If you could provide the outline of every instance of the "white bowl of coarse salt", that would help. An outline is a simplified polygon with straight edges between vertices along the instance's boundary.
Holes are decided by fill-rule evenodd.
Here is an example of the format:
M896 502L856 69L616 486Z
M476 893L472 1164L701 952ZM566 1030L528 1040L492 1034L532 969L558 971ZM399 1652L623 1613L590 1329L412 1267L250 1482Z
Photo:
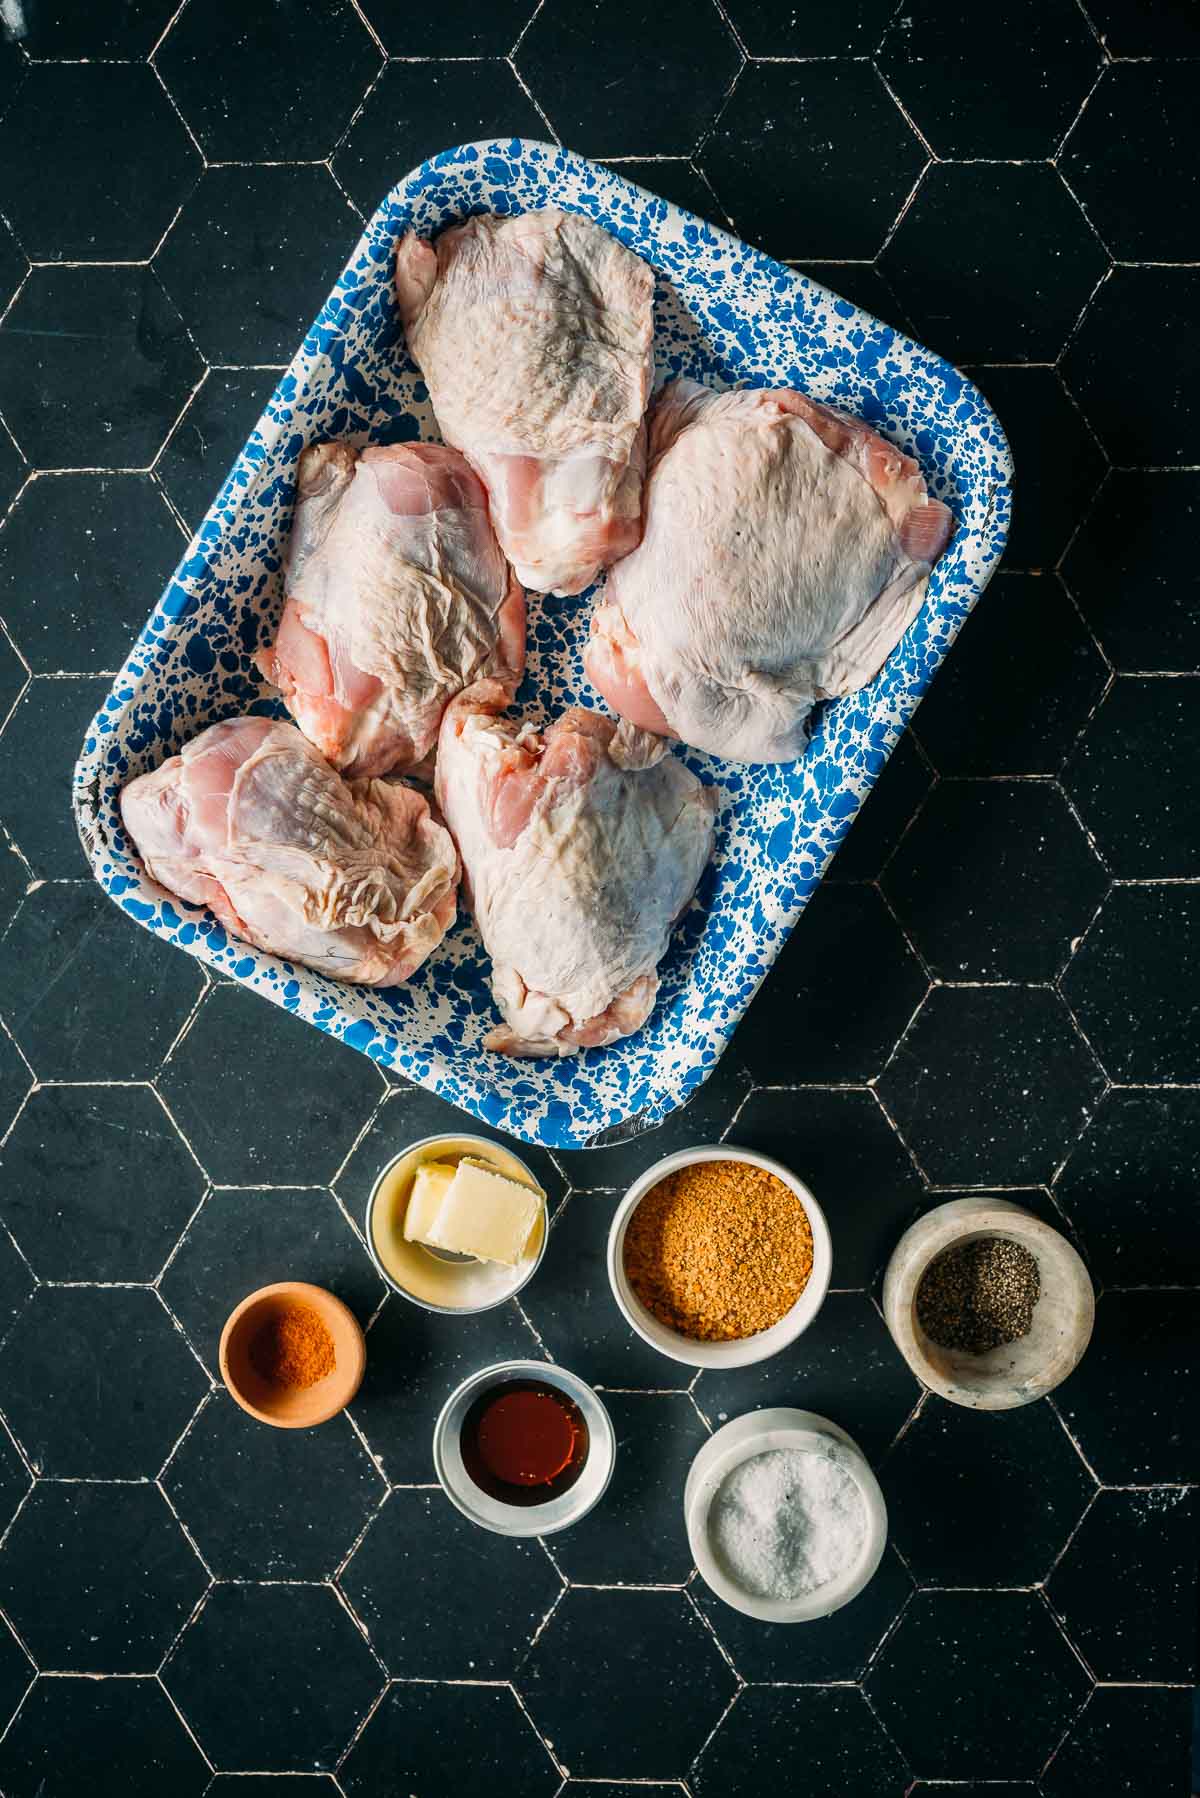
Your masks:
M738 1611L766 1622L797 1623L826 1617L853 1599L873 1578L887 1543L887 1514L882 1492L864 1456L850 1437L834 1422L804 1410L776 1407L746 1414L719 1429L695 1457L685 1487L685 1518L692 1553L701 1576L718 1597Z

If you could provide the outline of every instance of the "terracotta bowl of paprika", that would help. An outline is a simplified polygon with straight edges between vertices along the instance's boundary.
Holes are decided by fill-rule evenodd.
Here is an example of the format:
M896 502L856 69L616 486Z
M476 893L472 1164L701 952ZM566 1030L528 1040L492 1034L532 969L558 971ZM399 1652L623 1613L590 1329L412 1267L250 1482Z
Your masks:
M219 1364L222 1377L235 1402L258 1421L280 1428L305 1429L326 1421L342 1410L357 1393L365 1368L366 1355L363 1331L346 1305L329 1291L309 1283L286 1281L262 1287L244 1298L227 1320L220 1339Z

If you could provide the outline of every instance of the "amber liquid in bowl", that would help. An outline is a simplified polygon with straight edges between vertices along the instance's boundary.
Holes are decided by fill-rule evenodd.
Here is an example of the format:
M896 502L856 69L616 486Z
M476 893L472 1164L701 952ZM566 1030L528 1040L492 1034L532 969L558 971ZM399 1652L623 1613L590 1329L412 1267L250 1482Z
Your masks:
M545 1503L567 1492L579 1478L588 1456L589 1434L582 1412L567 1394L549 1383L526 1380L508 1380L486 1390L474 1401L463 1419L460 1438L462 1461L471 1479L485 1494L506 1504L525 1507Z

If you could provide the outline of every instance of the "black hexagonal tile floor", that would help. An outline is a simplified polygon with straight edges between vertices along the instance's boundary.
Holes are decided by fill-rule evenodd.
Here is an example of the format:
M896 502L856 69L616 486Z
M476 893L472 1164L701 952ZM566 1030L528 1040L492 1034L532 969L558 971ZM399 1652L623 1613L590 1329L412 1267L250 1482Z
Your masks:
M340 1790L331 1775L287 1774L217 1774L207 1790L204 1798L340 1798Z
M68 679L35 678L28 683L0 738L0 815L37 877L44 879L74 879L84 873L86 865L69 804L47 805L45 783L55 782L64 800L69 793L75 763L88 728L112 688L109 678L88 676ZM36 764L43 773L37 782L26 778L29 767Z
M619 1125L613 1133L613 1140L582 1151L555 1151L574 1187L587 1190L602 1189L621 1190L633 1182L653 1162L685 1146L719 1141L727 1134L752 1084L742 1064L739 1035L711 1074L685 1106L671 1113L663 1123L648 1131L631 1131Z
M217 1393L176 1449L162 1476L163 1485L216 1578L226 1580L322 1580L331 1576L385 1495L384 1482L344 1414L312 1430L267 1431L223 1393Z
M285 27L270 0L250 0L235 7L184 8L155 54L155 62L208 160L216 162L261 161L318 162L329 153L381 63L380 53L350 0L295 0L288 6Z
M324 166L259 165L207 168L156 258L155 267L209 362L280 364L289 361L336 280L361 227Z
M856 1680L913 1593L913 1582L898 1555L890 1548L869 1584L859 1596L831 1615L792 1629L756 1620L727 1606L697 1577L688 1589L691 1597L701 1610L741 1676L752 1683L809 1685Z
M747 1411L778 1406L800 1407L830 1417L849 1432L871 1461L878 1460L912 1413L921 1389L894 1345L878 1310L864 1293L831 1292L810 1329L789 1349L769 1360L745 1368L702 1372L693 1391L697 1406L714 1429Z
M537 12L516 53L517 66L563 140L588 155L688 155L713 119L743 59L712 0L662 0L655 8L638 7L624 14L621 30L613 30L602 0L548 0ZM677 53L683 40L689 45L686 61Z
M1105 1292L1098 1300L1094 1333L1082 1362L1056 1394L1055 1403L1101 1481L1109 1485L1191 1481L1200 1462L1200 1419L1195 1408L1178 1400L1200 1376L1200 1293L1193 1291Z
M1125 675L1116 678L1065 767L1063 781L1113 871L1118 877L1144 879L1191 877L1200 874L1200 815L1193 773L1200 748L1200 675L1160 679Z
M1087 1693L1089 1681L1037 1593L1004 1591L918 1592L866 1677L865 1688L872 1704L918 1774L944 1778L1035 1778Z
M1111 1078L1123 1083L1200 1081L1200 1041L1193 1025L1200 1002L1200 965L1193 945L1200 945L1200 889L1189 885L1114 886L1063 979L1063 991Z
M160 1078L160 1088L207 1172L217 1184L295 1184L329 1181L383 1094L383 1083L373 1063L242 987L223 982L211 991Z
M29 268L28 259L5 221L0 220L0 310L6 307Z
M219 368L211 370L176 426L156 465L156 473L177 509L192 528L196 528L216 498L221 484L258 420L282 372L276 370Z
M1200 1163L1200 1093L1185 1087L1155 1090L1110 1090L1069 1159L1055 1187L1058 1200L1086 1241L1091 1262L1105 1287L1200 1285L1200 1244L1195 1227L1195 1169Z
M792 1168L809 1187L825 1212L835 1244L832 1286L836 1289L869 1289L921 1201L923 1190L910 1158L871 1094L860 1090L801 1088L786 1093L759 1091L752 1094L741 1111L732 1137L736 1144L768 1153Z
M929 790L933 777L913 733L908 731L899 740L824 876L825 881L876 880Z
M921 337L954 361L1049 362L1056 359L1109 261L1074 200L1052 167L1036 163L941 164L931 167L880 261ZM948 263L944 246L953 237L955 255Z
M75 1677L40 1679L21 1708L15 1723L0 1744L0 1781L10 1798L70 1798L95 1788L99 1767L108 1790L125 1798L160 1798L167 1791L175 1798L202 1798L212 1774L157 1681L148 1677L99 1680Z
M998 1415L931 1401L889 1454L881 1473L888 1505L890 1534L920 1585L942 1587L1026 1586L1042 1581L1074 1529L1096 1487L1052 1409L1043 1402Z
M29 1491L32 1483L29 1472L21 1458L13 1441L7 1430L0 1430L0 1530L7 1530L19 1504Z
M1192 1734L1193 1694L1186 1690L1133 1686L1096 1688L1043 1775L1040 1788L1048 1798L1093 1798L1100 1791L1108 1798L1161 1798L1173 1788L1184 1791L1183 1778Z
M567 1772L580 1776L663 1779L683 1777L735 1690L735 1677L698 1615L680 1591L569 1589L517 1673L516 1683L540 1731Z
M152 604L182 554L186 542L155 484L148 476L99 474L47 476L29 483L0 534L0 614L34 673L115 671L120 668ZM44 603L47 592L57 596L53 608Z
M208 1577L155 1484L63 1482L40 1480L0 1548L0 1599L43 1671L152 1673L209 1583Z
M446 61L390 61L334 154L332 166L340 183L366 217L372 214L396 182L425 159L456 144L518 135L545 139L546 124L507 63L496 61Z
M153 1292L142 1288L68 1286L37 1288L0 1352L0 1384L6 1416L35 1472L57 1478L134 1479L155 1476L206 1389L204 1374Z
M955 1781L950 1788L954 1798L1041 1798L1038 1788L1028 1781L995 1781L994 1780ZM932 1782L917 1781L905 1798L949 1798L946 1782Z
M47 469L91 467L148 468L205 366L179 315L148 267L90 267L82 268L36 267L0 326L0 381L5 393L5 418L22 450L35 466Z
M32 1080L29 1069L13 1042L4 1032L0 1030L0 1130L7 1130L32 1084Z
M1200 305L1200 268L1117 267L1095 296L1062 362L1063 376L1115 465L1157 467L1194 464L1197 429L1200 423L1200 342L1189 327ZM1131 359L1122 352L1133 339L1139 343L1139 356ZM1154 367L1154 381L1145 381L1145 368Z
M374 1647L394 1677L472 1681L508 1678L562 1589L562 1580L537 1540L492 1538L482 1554L477 1527L457 1512L441 1491L394 1490L339 1576L339 1583L367 1630ZM461 1577L466 1566L472 1568L469 1580ZM436 1604L429 1604L431 1590L438 1593Z
M109 1080L150 1079L204 987L200 966L189 957L168 950L121 913L91 882L42 884L28 893L0 941L0 978L4 1017L41 1079L89 1080L101 1069ZM136 1025L129 1029L114 1029L114 1019L125 1016L131 991L137 993Z
M0 1214L38 1276L42 1280L153 1281L201 1196L205 1181L152 1091L144 1087L97 1086L93 1087L45 1087L33 1093L1 1155Z
M328 1585L217 1585L161 1669L163 1682L217 1770L255 1767L283 1771L331 1771L384 1684L384 1674L352 1619Z
M1049 1178L1079 1135L1104 1085L1102 1073L1055 993L1042 987L935 987L878 1083L879 1093L933 1185L1032 1184Z
M798 7L793 0L725 0L725 8L751 57L807 57L872 54L894 9L888 0L850 0L838 8Z
M79 7L66 0L41 0L37 7L27 9L23 44L31 57L72 61L87 59L137 59L148 57L175 10L171 0L123 0L118 7Z
M0 831L0 932L10 922L21 899L31 884L30 870L5 832Z
M742 1788L750 1768L757 1789L788 1788L802 1765L806 1798L841 1798L852 1791L856 1798L893 1798L907 1789L908 1775L905 1763L858 1690L810 1688L801 1692L752 1686L741 1694L696 1763L691 1782L700 1798L718 1798Z
M698 159L738 232L773 255L791 259L871 259L878 253L927 159L926 153L869 62L818 61L799 63L753 63L746 68ZM874 154L868 159L853 153L863 134L871 139Z
M6 1622L0 1621L0 1729L6 1729L18 1704L33 1678L35 1670L27 1654ZM17 1790L6 1782L6 1790ZM0 1756L4 1752L0 1746Z
M1109 67L1067 140L1059 165L1113 255L1125 261L1174 262L1191 260L1194 249L1193 221L1200 201L1200 158L1192 125L1194 86L1187 64L1133 62ZM1163 170L1170 170L1169 181L1160 179Z
M945 981L1049 981L1063 967L1074 939L1091 920L1109 881L1057 785L1045 781L944 781L930 797L883 876L883 889L934 975Z
M1117 57L1164 57L1200 55L1200 22L1191 8L1160 0L1089 0L1089 12L1110 55Z
M391 57L500 57L508 53L533 15L529 0L491 0L487 8L478 7L477 0L445 0L434 15L416 15L405 0L368 0L361 8Z
M1105 471L1105 457L1075 401L1068 395L1055 369L1042 366L982 366L969 371L1001 419L1014 459L1013 513L1005 551L1005 567L1016 570L1044 570L1055 566L1092 501ZM1102 516L1104 507L1093 508L1091 518ZM1129 521L1130 532L1138 526Z
M441 1790L454 1793L456 1798L497 1798L497 1772L502 1769L506 1787L524 1798L553 1798L560 1785L559 1775L510 1689L503 1685L392 1684L339 1770L339 1783L349 1798L392 1798L401 1791L417 1791L428 1779L432 1761Z
M1197 1496L1195 1488L1176 1487L1101 1492L1047 1583L1048 1596L1094 1675L1101 1681L1190 1683L1195 1681L1197 1660L1195 1602L1198 1569Z
M0 1341L6 1335L22 1309L34 1285L32 1270L18 1250L7 1230L0 1230ZM2 1517L5 1492L4 1467L7 1445L0 1431L0 1517Z
M152 70L141 63L36 64L0 124L0 202L29 255L36 261L82 260L139 261L149 257L200 171L201 161Z
M1189 601L1187 556L1200 512L1200 473L1191 470L1154 473L1119 469L1112 474L1064 561L1064 577L1109 659L1121 671L1190 672L1200 665L1200 613Z
M952 651L923 700L912 726L935 767L945 775L1057 774L1109 678L1101 657L1061 583L1055 577L1004 573L993 581L966 621ZM1037 644L1037 678L1030 674L1030 643Z
M877 1074L928 989L928 981L878 892L870 886L819 886L742 1022L736 1051L756 1082L771 1085L865 1080Z
M690 158L668 158L607 160L614 172L651 193L698 215L721 224L725 222L718 202L711 188Z
M938 156L944 159L1039 160L1054 154L1102 64L1099 46L1074 0L1009 0L1003 9L985 16L965 9L961 0L917 0L892 19L878 63ZM1020 104L1014 104L1014 89L1020 92Z
M28 466L0 419L0 508L6 507L18 491L28 474ZM7 305L7 295L3 303Z

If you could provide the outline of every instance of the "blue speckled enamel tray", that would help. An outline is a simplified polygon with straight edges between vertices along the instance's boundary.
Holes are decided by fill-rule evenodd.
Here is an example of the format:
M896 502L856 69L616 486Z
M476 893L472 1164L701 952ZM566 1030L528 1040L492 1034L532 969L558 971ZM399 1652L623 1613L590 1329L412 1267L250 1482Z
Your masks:
M479 1117L533 1143L582 1147L606 1131L652 1126L685 1101L712 1069L1001 554L1007 528L1011 466L1003 433L978 391L950 365L823 288L604 168L547 144L518 140L450 149L405 177L381 205L242 452L90 729L75 776L76 817L98 881L141 926ZM406 357L390 288L392 249L409 225L430 233L475 211L519 212L551 204L589 214L656 267L656 353L660 378L683 372L713 384L792 385L867 419L920 459L932 491L952 506L959 529L931 580L927 604L871 687L827 707L802 762L747 770L696 754L689 762L723 791L716 855L665 962L659 1004L645 1029L615 1046L559 1061L513 1063L479 1048L494 1017L486 958L468 919L406 987L366 992L289 965L229 939L211 915L171 899L140 872L120 827L117 796L128 777L155 766L211 721L249 709L274 710L250 659L282 609L281 572L297 458L308 441L333 435L382 442L436 435L425 389ZM580 674L591 596L530 603L530 659L521 702L539 720L570 703L598 703Z

